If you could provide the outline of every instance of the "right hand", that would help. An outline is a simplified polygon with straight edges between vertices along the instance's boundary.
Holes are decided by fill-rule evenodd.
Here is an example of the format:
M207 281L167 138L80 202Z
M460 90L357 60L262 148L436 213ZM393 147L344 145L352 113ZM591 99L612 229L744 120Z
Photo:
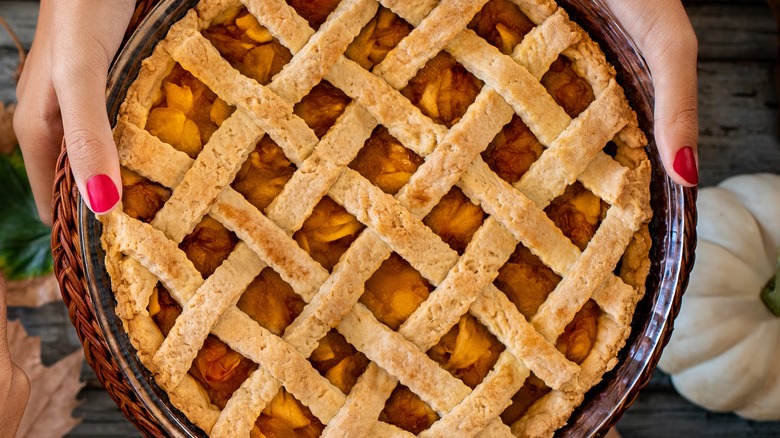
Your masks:
M121 43L135 6L135 0L42 0L35 37L17 87L18 106L14 118L14 128L20 144L39 214L44 222L51 224L51 200L55 166L64 137L76 185L90 209L97 213L105 213L115 207L121 198L121 183L118 157L106 111L105 94L108 68Z
M6 293L6 286L4 278L0 272L0 438L13 438L19 426L30 395L30 382L24 371L11 360L7 334Z

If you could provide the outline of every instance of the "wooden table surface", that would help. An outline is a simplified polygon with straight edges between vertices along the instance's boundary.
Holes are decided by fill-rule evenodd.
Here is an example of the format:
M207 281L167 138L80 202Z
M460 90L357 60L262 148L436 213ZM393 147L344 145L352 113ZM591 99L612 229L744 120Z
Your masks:
M776 24L770 9L763 0L690 0L684 2L699 39L700 170L702 186L713 185L731 175L760 171L780 173L780 142L778 138L778 101L775 78L778 41ZM780 422L748 422L733 415L708 412L689 403L677 394L666 374L658 371L617 426L624 437L780 437ZM123 416L96 379L93 372L85 365L82 375L86 385L80 395L83 401L74 414L84 420L68 436L75 437L137 436L138 432ZM8 317L21 320L29 332L42 337L44 361L48 364L81 347L61 302L34 309L10 308ZM37 2L28 1L0 1L0 17L7 18L28 48L31 42L37 15ZM0 30L0 103L15 101L13 72L16 67L16 52L9 38Z

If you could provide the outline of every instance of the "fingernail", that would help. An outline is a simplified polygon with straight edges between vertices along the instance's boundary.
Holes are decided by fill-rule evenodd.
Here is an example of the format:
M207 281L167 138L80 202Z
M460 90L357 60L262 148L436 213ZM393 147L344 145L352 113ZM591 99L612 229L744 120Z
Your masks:
M698 184L699 176L694 154L692 147L682 147L677 153L674 160L673 167L674 171L681 177L689 183L694 185Z
M86 187L88 197L92 210L96 213L105 213L116 205L119 200L119 196L117 188L112 179L108 176L104 174L100 174L91 177L87 180Z

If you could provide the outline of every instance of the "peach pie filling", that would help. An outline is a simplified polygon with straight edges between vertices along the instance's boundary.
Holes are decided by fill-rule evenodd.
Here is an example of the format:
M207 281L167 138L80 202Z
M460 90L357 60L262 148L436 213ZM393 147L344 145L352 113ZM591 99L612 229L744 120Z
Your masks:
M162 81L160 96L147 119L146 130L194 159L233 109L194 77L178 66ZM448 127L457 123L480 92L483 84L445 52L431 59L401 92L429 118ZM291 58L290 53L245 9L204 31L204 35L237 70L265 85ZM434 288L401 257L393 253L368 280L360 300L380 321L396 331L429 295ZM426 354L471 388L478 386L491 369L505 347L475 318L468 313ZM332 199L324 197L292 238L327 270L331 270L365 226ZM404 146L381 126L374 131L350 166L389 195L398 192L424 160ZM562 279L521 244L501 269L495 282L526 318L531 318ZM231 185L258 209L265 210L296 171L279 146L266 136L257 144ZM273 269L267 267L249 286L236 305L266 329L280 336L301 312L305 303ZM189 370L213 403L222 409L231 395L258 365L236 353L214 336L209 336ZM548 216L579 249L585 248L606 213L607 205L577 182L545 208ZM497 174L511 184L519 180L542 153L542 145L518 116L497 135L482 156ZM481 208L470 201L458 188L453 188L422 222L461 254L486 217ZM334 330L321 340L309 359L313 367L346 394L368 366L368 359ZM388 9L382 8L354 40L345 54L368 70L378 63L412 28ZM468 26L507 55L534 25L508 0L491 0ZM179 245L205 279L233 252L239 238L207 215ZM324 427L299 401L282 389L257 420L257 431L268 437L317 436ZM325 81L295 106L295 111L321 139L340 116L351 99ZM552 96L570 115L577 116L593 99L592 89L574 71L570 62L562 56L541 80ZM389 398L379 418L414 433L427 429L439 416L407 387L399 385ZM557 348L572 362L582 363L594 345L601 312L593 301L586 303L556 342ZM123 169L124 209L130 216L149 223L171 194L169 190ZM166 336L182 309L161 285L156 286L147 310ZM533 402L550 391L539 378L531 376L501 417L508 425L517 420ZM319 26L338 1L290 1L314 28Z

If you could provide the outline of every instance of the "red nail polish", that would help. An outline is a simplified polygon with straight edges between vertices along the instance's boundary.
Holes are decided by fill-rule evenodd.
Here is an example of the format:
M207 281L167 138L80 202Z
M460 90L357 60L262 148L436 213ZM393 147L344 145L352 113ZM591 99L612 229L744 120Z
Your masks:
M676 154L673 164L673 168L675 172L690 184L698 185L699 175L693 149L690 147L683 147Z
M117 204L119 200L119 196L117 188L112 179L108 175L100 174L91 177L87 180L86 187L88 197L91 208L95 213L103 213L109 210Z

